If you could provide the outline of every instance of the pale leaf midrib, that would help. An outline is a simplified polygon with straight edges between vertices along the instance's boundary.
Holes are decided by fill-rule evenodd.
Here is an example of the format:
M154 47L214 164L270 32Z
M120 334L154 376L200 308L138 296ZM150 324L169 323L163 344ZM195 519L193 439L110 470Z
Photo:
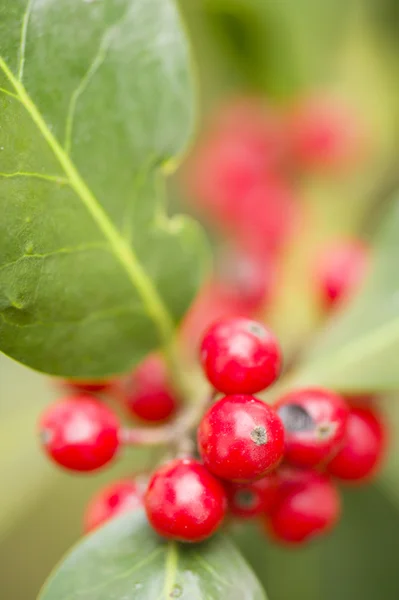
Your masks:
M330 356L318 361L316 360L297 374L293 376L293 380L296 384L311 379L311 375L314 374L316 383L320 378L320 374L331 373L337 372L341 369L347 369L349 364L354 364L363 359L367 359L374 354L390 347L395 341L399 341L399 318L391 321L361 337L343 346L342 350L335 355L335 360Z
M131 247L127 244L79 173L77 169L47 126L42 116L23 85L14 75L1 55L0 58L0 67L15 90L16 94L59 162L68 179L70 185L87 209L108 241L113 252L126 271L131 282L141 297L147 313L156 325L164 346L168 347L173 334L173 320L159 295Z

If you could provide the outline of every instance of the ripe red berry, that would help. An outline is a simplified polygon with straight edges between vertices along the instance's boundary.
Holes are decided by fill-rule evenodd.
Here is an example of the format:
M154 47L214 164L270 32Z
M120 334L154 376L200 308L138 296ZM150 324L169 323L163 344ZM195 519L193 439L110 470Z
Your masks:
M225 516L227 505L227 500L225 492L220 482L200 463L193 459L177 459L160 468L155 472L150 481L145 497L145 506L149 522L152 526L161 536L182 541L193 542L199 542L211 536L220 526Z
M343 398L328 390L314 388L295 390L283 397L275 406L277 412L282 420L285 431L285 459L292 464L305 467L313 467L325 462L337 453L343 443L346 430L346 426L349 413L349 409Z
M142 492L136 482L132 480L122 480L111 484L97 492L90 501L85 512L84 519L84 531L87 533L95 529L109 520L127 511L141 507L143 504Z
M316 284L318 288L322 302L327 309L350 297L358 288L365 276L368 264L368 248L358 240L341 240L325 248L318 261L316 276Z
M198 431L198 445L200 454L207 468L220 478L238 482L248 482L261 478L269 471L278 465L283 455L284 447L284 430L280 419L273 409L263 402L249 395L232 395L223 398L215 403L202 418Z
M163 421L169 418L176 412L178 405L177 399L170 386L168 379L166 366L161 357L157 355L150 355L140 364L130 377L127 386L125 403L130 413L135 417L141 420L149 422L158 422Z
M350 413L348 420L345 441L343 447L327 466L327 469L330 474L345 481L363 481L370 478L375 474L379 467L383 456L386 444L386 429L382 420L375 410L368 408L353 408Z
M271 385L276 379L280 371L281 361L281 355L278 343L273 334L260 323L244 318L227 318L217 322L208 329L202 341L200 356L203 368L208 379L217 390L227 394L250 394L258 392Z
M46 453L57 463L64 468L79 471L92 471L98 469L110 461L117 452L119 445L118 435L119 429L118 419L110 409L98 400L91 397L78 396L66 398L52 405L43 414L40 421L40 436Z
M340 515L341 506L340 497L334 484L325 476L310 472L304 477L300 477L297 484L291 482L287 492L281 495L279 500L266 519L265 523L267 531L277 540L288 543L300 543L330 530L336 523Z
M279 496L278 489L279 479L274 471L261 479L251 483L244 484L229 482L224 483L227 494L230 514L243 519L252 518L270 512L274 506Z

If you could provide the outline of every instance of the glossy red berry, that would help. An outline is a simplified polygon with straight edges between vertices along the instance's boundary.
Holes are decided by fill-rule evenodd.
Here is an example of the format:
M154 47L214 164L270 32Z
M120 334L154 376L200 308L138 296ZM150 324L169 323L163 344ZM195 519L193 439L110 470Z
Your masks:
M105 405L98 400L91 397L77 396L67 398L56 403L48 408L41 417L40 424L40 434L44 449L49 456L57 463L64 468L78 471L92 471L100 468L110 461L117 452L119 445L118 435L119 429L119 422L114 413Z
M298 483L291 482L285 493L281 495L279 500L265 520L266 529L276 540L287 543L299 543L304 542L316 536L327 532L335 525L339 518L341 510L340 496L335 486L327 477L313 473L308 473L304 477L300 477Z
M318 261L316 276L316 284L318 288L322 302L327 309L350 297L358 288L365 276L368 264L369 255L367 247L358 240L343 240L334 243L324 249Z
M227 494L229 507L229 512L233 515L242 519L252 518L270 512L276 503L279 496L279 480L275 472L273 472L254 482L244 484L229 482L224 483Z
M328 390L313 388L295 390L283 397L275 406L277 412L282 420L285 431L285 459L292 464L305 467L313 467L324 463L337 453L343 444L349 412L349 408L343 398Z
M279 375L281 364L281 352L277 341L273 334L264 326L258 322L243 318L227 318L216 322L209 328L204 337L201 346L200 356L203 368L210 383L218 390L227 394L250 394L258 392L271 385Z
M215 403L202 418L198 431L198 446L200 454L207 468L220 478L238 482L248 482L261 478L269 471L276 467L282 458L284 449L284 430L280 419L273 409L263 402L249 395L232 395L223 398Z
M348 420L345 441L342 448L332 460L327 467L328 472L332 475L340 479L347 481L363 481L371 478L377 471L381 463L386 445L386 428L380 416L376 411L369 408L353 408L350 413Z
M127 511L139 508L143 505L143 495L141 490L135 481L131 480L122 480L111 484L97 492L90 501L85 512L84 519L84 531L87 533L102 525L109 520Z
M167 538L190 542L199 542L211 536L219 527L224 519L227 507L227 500L225 492L220 482L200 463L193 459L177 459L160 468L155 472L150 481L145 497L145 506L149 522L160 535Z
M177 398L172 390L168 380L166 365L160 356L156 355L149 355L137 368L130 377L127 386L125 403L129 411L134 417L143 421L152 422L158 422L163 421L169 418L176 412L178 405Z

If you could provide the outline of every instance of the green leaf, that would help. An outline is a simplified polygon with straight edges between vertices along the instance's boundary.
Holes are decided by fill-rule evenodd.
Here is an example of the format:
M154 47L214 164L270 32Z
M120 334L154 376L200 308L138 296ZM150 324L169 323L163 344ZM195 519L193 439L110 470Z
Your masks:
M396 201L392 210L382 228L373 253L370 275L355 299L330 320L326 329L309 353L302 369L294 378L295 385L324 385L338 390L350 392L380 392L399 389L399 372L397 358L399 351L399 202Z
M232 543L222 536L216 536L208 542L199 545L179 544L162 540L155 535L147 524L144 516L140 511L129 514L117 519L84 540L67 558L51 577L40 595L40 600L165 600L174 598L184 600L266 600L265 595L254 575Z
M125 371L160 343L168 345L177 321L184 315L202 277L206 246L197 224L179 216L169 220L164 213L161 168L182 152L193 129L194 101L187 43L174 0L59 0L50 3L39 0L0 0L0 317L0 347L3 352L36 369L63 376L94 377Z

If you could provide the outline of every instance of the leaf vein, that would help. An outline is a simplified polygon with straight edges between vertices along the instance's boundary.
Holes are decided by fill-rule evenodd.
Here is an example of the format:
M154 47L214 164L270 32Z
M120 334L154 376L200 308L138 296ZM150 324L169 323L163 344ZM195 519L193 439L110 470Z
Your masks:
M18 79L20 82L22 81L26 56L26 47L27 35L29 23L33 0L28 0L25 11L23 16L20 41L19 56Z
M5 94L6 95L18 100L19 102L20 100L20 99L18 95L4 88L0 87L0 92Z
M17 259L8 263L0 265L0 272L5 269L9 267L13 266L26 259L43 259L61 254L72 254L86 251L94 249L109 249L106 243L99 242L94 242L91 244L86 244L79 246L68 248L61 248L47 253L41 254L37 253L25 254L21 256Z
M174 327L173 320L167 308L154 285L148 276L133 250L127 243L118 230L81 176L76 167L60 145L48 127L42 116L23 85L14 75L1 55L0 58L0 68L13 86L32 120L36 125L66 173L72 187L108 241L116 258L123 266L133 286L140 296L147 313L157 327L169 363L173 364L174 360L172 348L172 342Z
M219 574L208 561L205 560L199 553L195 553L196 560L200 563L205 570L222 584L228 587L231 587L231 583L230 583L225 579L219 575Z
M85 317L75 320L73 319L61 321L35 321L34 323L20 324L7 319L3 312L0 312L0 317L5 324L21 329L28 328L39 327L67 326L71 325L75 326L84 324L91 321L101 320L101 319L127 312L139 312L132 304L129 305L122 305L120 306L102 310L94 311Z
M0 177L7 178L16 178L20 177L35 178L45 180L51 182L63 184L69 184L69 180L64 177L56 175L43 174L32 172L25 172L17 171L19 172L7 173L0 172Z
M176 542L171 541L169 544L168 550L166 555L165 572L165 577L163 593L165 600L169 600L172 596L173 589L176 583L176 578L178 563L178 553L177 546Z
M97 53L88 69L77 87L72 94L69 105L68 110L65 129L65 139L64 146L66 154L70 154L72 143L72 137L74 120L77 104L79 99L87 87L90 81L101 66L105 60L111 39L109 32L104 35Z

